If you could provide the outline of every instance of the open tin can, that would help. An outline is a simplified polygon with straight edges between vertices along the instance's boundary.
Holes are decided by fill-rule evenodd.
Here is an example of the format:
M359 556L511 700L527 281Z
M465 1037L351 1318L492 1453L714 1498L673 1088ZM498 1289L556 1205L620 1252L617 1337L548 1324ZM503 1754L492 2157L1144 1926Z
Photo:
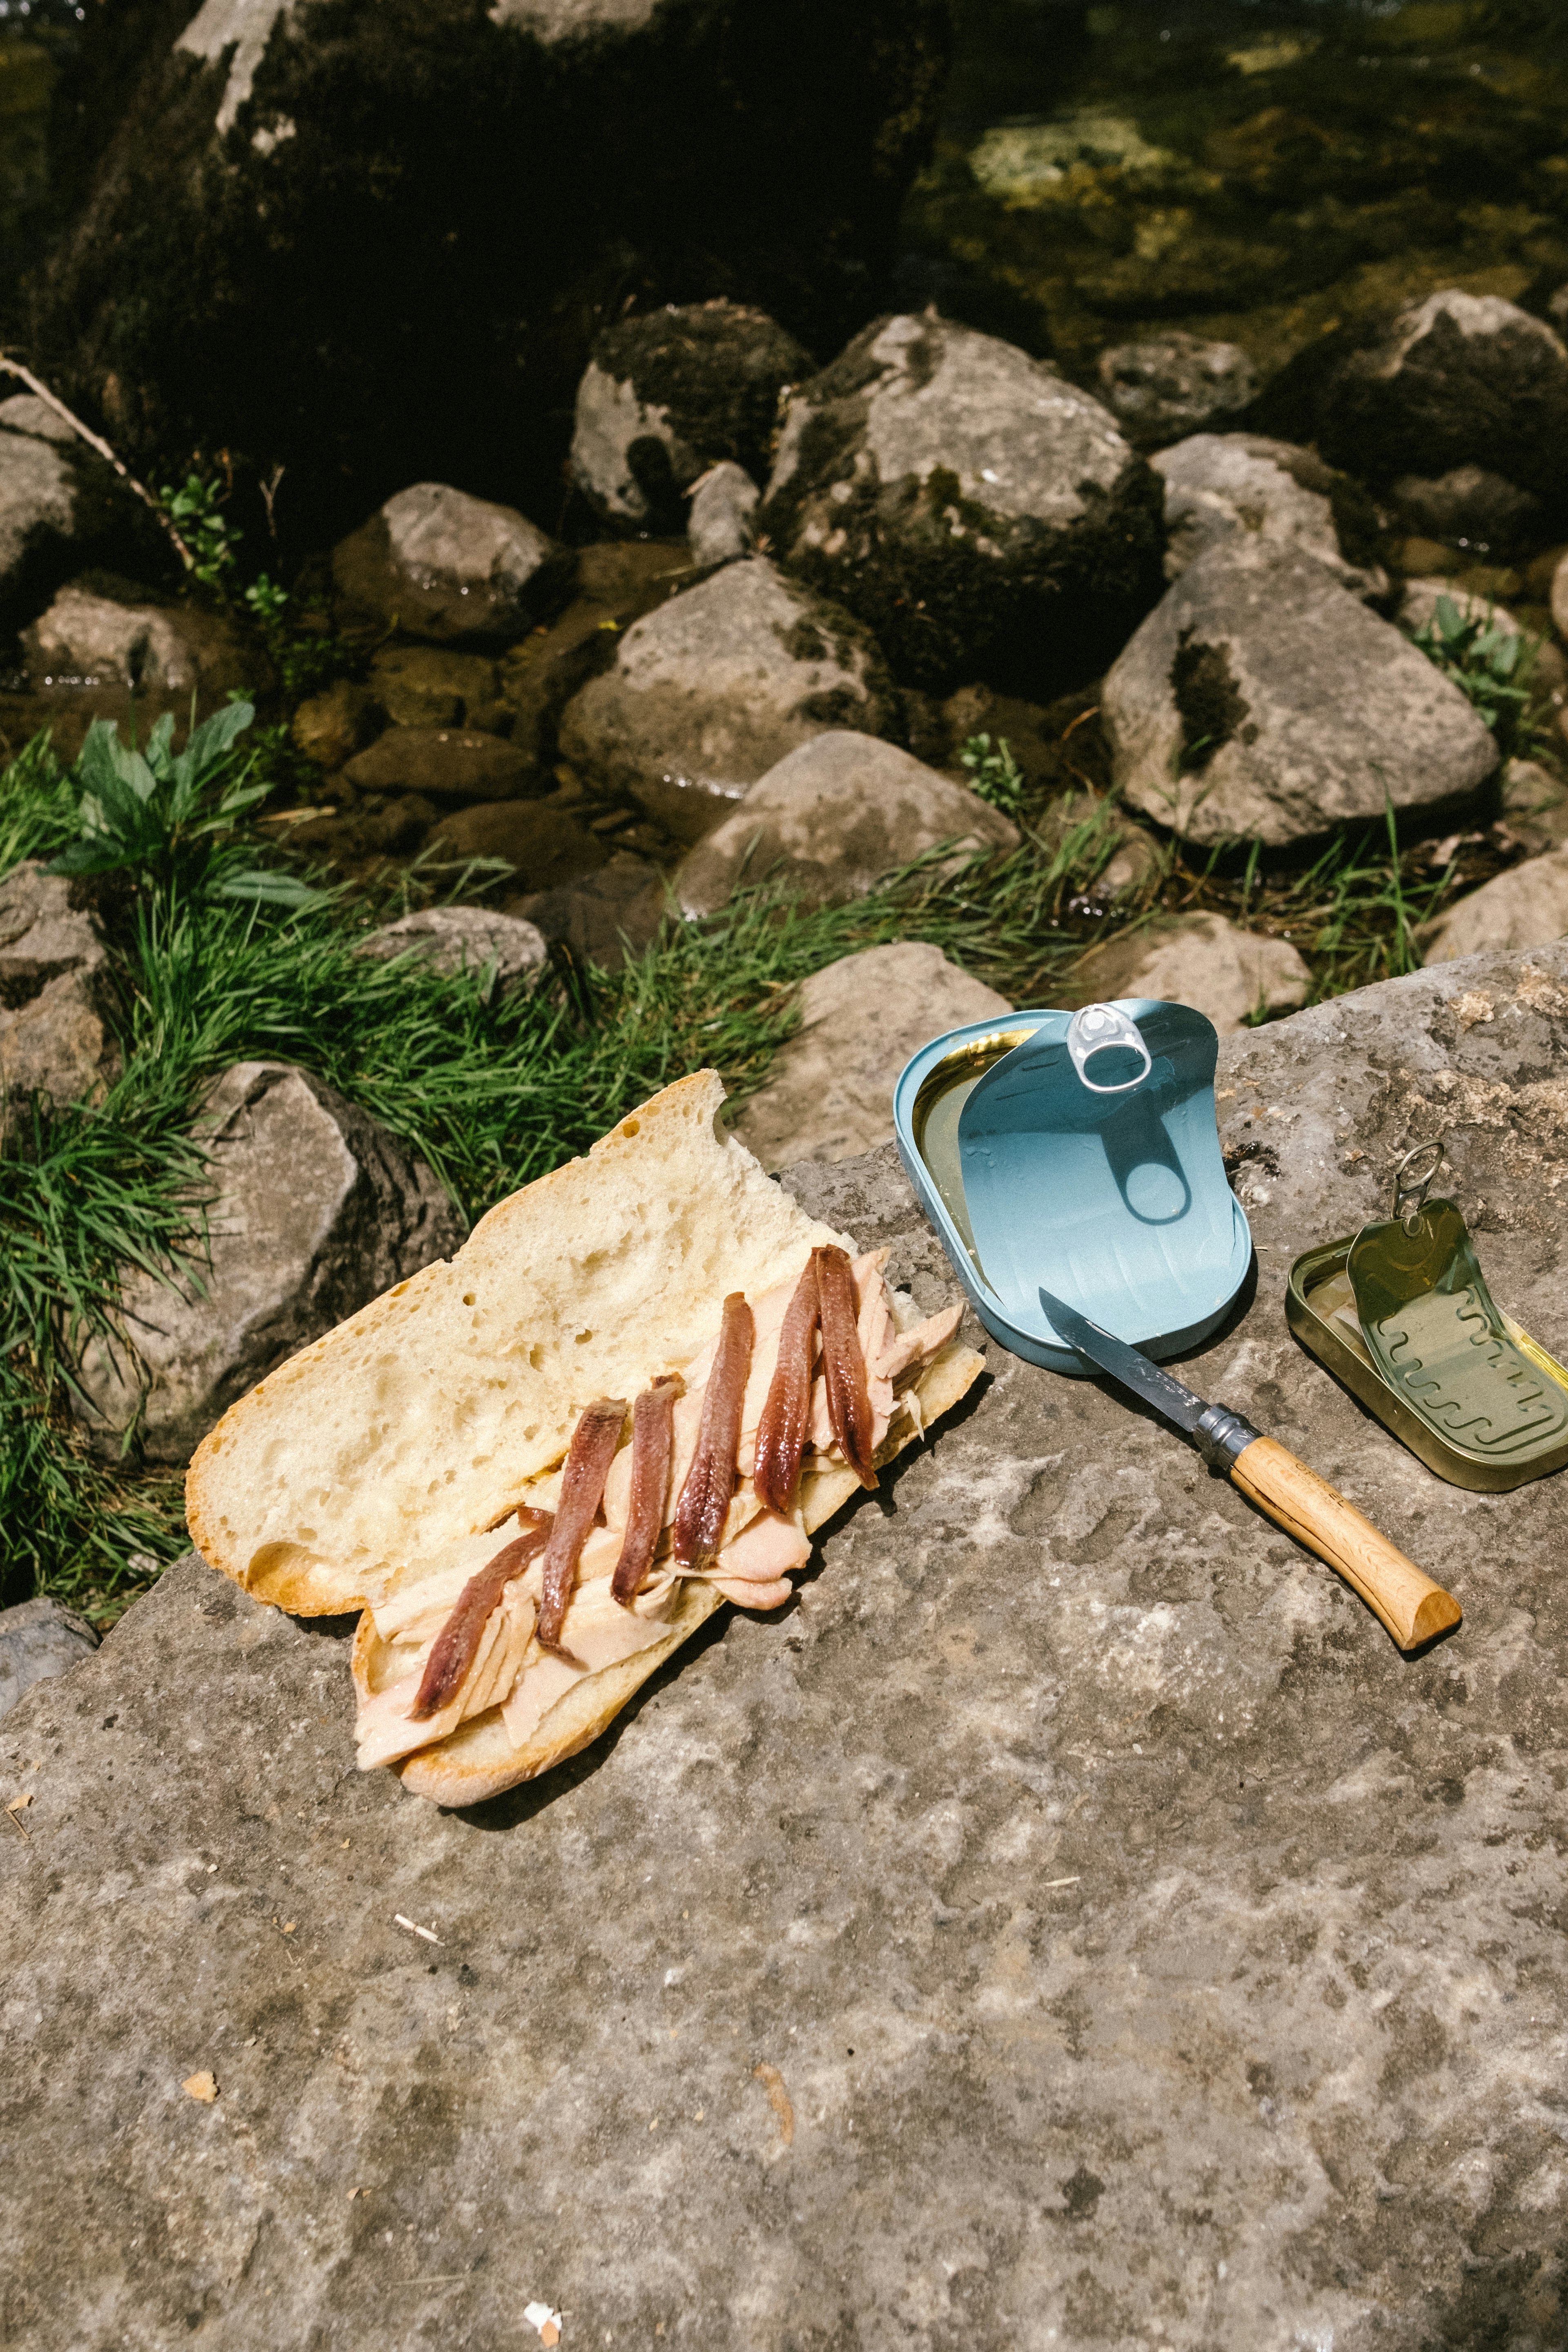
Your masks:
M1506 1491L1568 1465L1568 1371L1492 1300L1461 1213L1453 1202L1426 1198L1441 1163L1441 1143L1418 1146L1400 1165L1392 1217L1301 1255L1291 1267L1286 1304L1288 1324L1303 1345L1429 1468L1447 1482L1475 1491ZM1424 1176L1410 1173L1413 1161L1429 1160Z
M1246 1278L1252 1258L1250 1230L1225 1177L1212 1095L1218 1040L1211 1024L1191 1008L1148 1000L1122 1000L1074 1012L1038 1009L949 1032L911 1058L894 1090L895 1132L905 1168L982 1322L1012 1352L1068 1376L1084 1376L1085 1360L1058 1335L1041 1302L1042 1286L1152 1357L1171 1357L1197 1343L1222 1320Z

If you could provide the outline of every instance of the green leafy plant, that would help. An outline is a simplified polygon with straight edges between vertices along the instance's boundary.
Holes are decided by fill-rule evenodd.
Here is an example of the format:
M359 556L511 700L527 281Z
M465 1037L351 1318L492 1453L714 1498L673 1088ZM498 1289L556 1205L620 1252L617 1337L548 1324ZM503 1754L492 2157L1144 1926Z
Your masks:
M224 488L216 478L205 477L193 469L183 486L163 485L158 502L190 553L193 576L203 584L227 598L237 559L235 550L243 534L223 511Z
M973 788L980 797L1008 816L1016 816L1021 809L1026 782L1015 759L1007 739L981 732L968 738L960 755L961 763L968 771Z
M238 700L192 729L184 751L173 752L174 718L168 713L154 725L144 752L123 743L113 722L99 719L89 728L75 771L81 788L79 838L54 858L50 872L78 877L129 869L146 886L178 898L230 898L300 909L322 896L292 875L255 866L243 819L270 791L269 782L253 779L254 759L236 751L237 740L255 718L252 705Z
M1505 757L1518 751L1527 729L1527 712L1531 698L1529 678L1535 661L1536 641L1499 625L1491 609L1468 615L1450 595L1438 598L1433 619L1414 635L1414 644L1468 697L1489 729L1495 733Z

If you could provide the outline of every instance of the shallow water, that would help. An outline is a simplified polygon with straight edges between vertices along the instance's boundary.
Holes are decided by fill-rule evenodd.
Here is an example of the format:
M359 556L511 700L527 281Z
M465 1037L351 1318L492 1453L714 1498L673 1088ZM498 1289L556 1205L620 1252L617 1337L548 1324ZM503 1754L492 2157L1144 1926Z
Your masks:
M1543 308L1568 278L1568 7L1559 0L1116 0L1116 5L1060 5L1060 0L957 0L959 50L936 154L908 203L897 294L1012 339L1087 377L1100 349L1167 325L1240 343L1268 374L1333 328L1446 285Z

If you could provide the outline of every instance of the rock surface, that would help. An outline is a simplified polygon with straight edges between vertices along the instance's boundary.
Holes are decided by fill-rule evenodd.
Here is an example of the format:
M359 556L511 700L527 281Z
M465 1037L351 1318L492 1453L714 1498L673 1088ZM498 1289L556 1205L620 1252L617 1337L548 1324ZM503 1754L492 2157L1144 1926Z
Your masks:
M386 961L413 951L437 971L447 975L465 968L479 972L493 965L495 983L503 988L539 968L547 959L546 940L533 924L509 915L470 906L444 906L421 909L377 928L361 944L359 951L375 961Z
M572 881L605 863L609 853L601 840L580 824L571 811L539 802L509 801L468 807L442 817L436 840L448 858L497 858L504 860L517 872L517 887L523 891L546 889Z
M755 478L766 474L781 392L812 372L813 362L800 344L765 314L722 299L698 305L663 308L615 323L599 337L577 393L571 464L573 481L593 507L610 522L631 528L669 531L680 528L683 497L710 465L727 459Z
M708 469L693 486L689 512L688 537L694 562L703 566L736 560L753 551L756 537L755 516L760 496L756 482L738 465L725 461Z
M1337 583L1316 559L1252 540L1243 550L1223 545L1185 570L1104 680L1102 706L1119 785L1130 804L1194 843L1254 837L1268 848L1319 837L1342 825L1383 817L1386 795L1397 811L1461 806L1483 786L1497 765L1497 745L1468 701L1415 646Z
M1392 485L1392 497L1413 531L1480 553L1506 557L1528 546L1539 532L1542 512L1540 500L1497 474L1475 465L1466 465L1433 479L1409 474Z
M833 727L885 736L898 730L898 701L876 644L849 615L758 557L729 565L637 622L617 643L614 667L578 692L561 717L562 755L580 772L636 800L680 841L695 842L730 814L736 800L792 749Z
M946 1030L1012 1012L1008 1000L954 965L930 943L900 942L858 951L811 975L800 988L800 1027L775 1055L763 1088L745 1104L735 1124L742 1139L770 1171L805 1160L832 1162L858 1156L892 1140L892 1096L899 1075L914 1053Z
M312 764L334 772L373 739L385 723L386 713L364 687L346 679L338 679L323 692L299 704L289 729L294 745Z
M847 730L831 730L789 753L747 791L736 810L687 856L675 884L681 908L691 916L710 913L724 903L740 883L772 880L808 903L820 903L861 895L888 871L951 840L959 858L1018 845L1017 827L964 785L953 782L893 745Z
M1163 564L1167 579L1175 579L1194 560L1238 533L1251 533L1268 544L1290 546L1321 561L1343 585L1363 597L1380 598L1388 592L1388 577L1375 560L1377 517L1370 500L1350 479L1328 467L1311 451L1258 436L1202 434L1159 452L1150 461L1164 480L1164 518L1169 542Z
M496 665L480 656L439 646L395 645L381 648L370 666L369 690L395 725L408 727L469 727L493 732L505 731Z
M120 1072L120 1053L108 1022L114 1003L109 958L98 924L90 913L72 907L70 881L47 875L37 861L26 861L0 882L0 1087L9 1097L39 1091L59 1105L97 1097Z
M1404 1659L1349 1590L1101 1383L1062 1380L989 1349L991 1378L971 1405L826 1536L822 1570L782 1622L728 1617L579 1759L473 1815L442 1812L353 1769L347 1627L292 1622L191 1561L174 1570L68 1679L34 1690L0 1728L0 1794L34 1793L0 1903L8 2096L7 2327L32 2352L171 2344L518 2343L526 2300L565 2307L564 2347L679 2340L724 2352L818 2344L1089 2352L1158 2341L1177 2352L1555 2346L1568 2328L1559 2027L1568 1983L1561 1931L1568 1485L1556 1477L1495 1497L1440 1486L1292 1341L1281 1306L1295 1254L1384 1213L1398 1155L1447 1124L1455 1180L1498 1299L1560 1355L1568 1345L1555 1197L1568 1171L1568 949L1424 973L1224 1042L1218 1106L1259 1244L1258 1296L1180 1376L1264 1422L1456 1591L1466 1623L1427 1655ZM812 1210L874 1244L928 1307L954 1286L889 1150L790 1180ZM180 2088L210 2069L211 2105Z
M1458 900L1436 921L1423 960L1426 965L1443 964L1485 951L1531 949L1561 940L1568 930L1568 847L1559 847L1506 871Z
M1107 408L1013 345L927 314L878 320L790 399L761 520L782 563L858 614L872 628L901 677L937 691L978 676L1036 696L1047 686L1080 684L1116 649L1159 594L1160 486L1123 438Z
M509 904L509 910L536 926L548 940L565 941L584 961L618 968L629 952L636 956L656 938L668 908L664 874L637 856L617 850L596 867L528 891Z
M396 494L332 551L332 576L340 604L348 621L392 626L437 644L510 643L557 610L571 591L574 558L514 509L470 496L448 485L424 481Z
M0 1612L0 1717L5 1716L28 1689L40 1682L63 1676L99 1646L99 1637L87 1622L53 1599L37 1598Z
M500 5L328 11L279 0L121 0L111 28L87 12L61 123L58 184L78 203L38 294L38 363L123 446L244 451L287 469L279 525L316 547L351 527L390 486L443 475L461 450L464 486L549 517L559 497L574 389L601 329L632 299L639 310L721 289L781 319L811 347L832 351L860 321L890 261L900 198L929 148L952 33L943 0L867 0L849 16L814 0L738 12L724 0L500 0Z
M392 726L347 762L342 775L358 793L416 793L437 803L463 806L544 794L552 790L553 779L540 774L521 750L492 733L454 727Z
M122 1292L123 1324L146 1370L146 1390L128 1352L91 1348L80 1371L87 1402L80 1412L91 1438L119 1454L120 1434L135 1422L148 1459L182 1464L225 1410L278 1364L390 1286L460 1245L464 1223L433 1175L370 1118L306 1073L280 1064L244 1063L226 1071L212 1090L204 1117L216 1197L208 1209L209 1258L200 1265L201 1285L170 1286L133 1273Z
M90 564L132 564L149 558L164 567L168 551L156 527L114 475L41 400L23 394L0 402L0 624L10 629L31 618L69 575Z
M1248 406L1258 389L1258 372L1248 354L1233 343L1206 341L1180 330L1104 349L1097 362L1100 394L1127 439L1139 448L1154 449L1183 436L1223 427Z
M237 691L255 698L268 692L271 671L259 647L230 622L190 604L167 602L115 575L95 572L66 584L21 636L24 670L20 694L5 697L5 727L15 741L38 727L49 727L57 757L74 759L90 719L103 716L142 738L161 716L172 713L183 738L195 694L198 716L207 716Z
M1292 1012L1307 1002L1313 978L1302 957L1289 941L1243 930L1214 912L1152 921L1090 951L1071 975L1074 998L1084 1003L1137 996L1184 1003L1205 1013L1222 1035L1236 1033L1255 1014Z
M1385 481L1414 474L1431 478L1468 465L1494 469L1516 487L1561 503L1561 453L1568 428L1568 351L1548 324L1500 297L1446 289L1399 313L1376 336L1348 355L1326 387L1318 438L1326 457L1367 479Z

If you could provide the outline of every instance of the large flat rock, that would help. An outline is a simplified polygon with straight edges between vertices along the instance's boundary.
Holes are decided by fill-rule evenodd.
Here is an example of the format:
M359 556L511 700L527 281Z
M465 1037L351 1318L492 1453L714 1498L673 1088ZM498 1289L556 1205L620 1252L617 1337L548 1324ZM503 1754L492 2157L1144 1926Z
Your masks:
M0 1797L36 1792L4 1854L7 2340L30 2347L525 2346L529 2301L564 2308L563 2346L750 2347L1190 2347L1190 2352L1560 2346L1568 2331L1562 2047L1568 1490L1559 1479L1492 1498L1440 1486L1294 1345L1280 1311L1291 1256L1381 1211L1396 1155L1442 1123L1497 1297L1553 1348L1568 1346L1558 1238L1568 1146L1568 946L1449 965L1225 1041L1219 1108L1259 1244L1256 1300L1189 1368L1194 1385L1252 1413L1342 1486L1463 1600L1466 1623L1429 1655L1404 1660L1360 1603L1164 1433L1102 1391L1005 1358L971 1407L827 1538L823 1569L783 1622L728 1621L564 1771L468 1816L444 1814L352 1768L345 1627L279 1617L188 1559L64 1680L31 1691L0 1727ZM790 1180L933 1296L944 1270L889 1150Z

